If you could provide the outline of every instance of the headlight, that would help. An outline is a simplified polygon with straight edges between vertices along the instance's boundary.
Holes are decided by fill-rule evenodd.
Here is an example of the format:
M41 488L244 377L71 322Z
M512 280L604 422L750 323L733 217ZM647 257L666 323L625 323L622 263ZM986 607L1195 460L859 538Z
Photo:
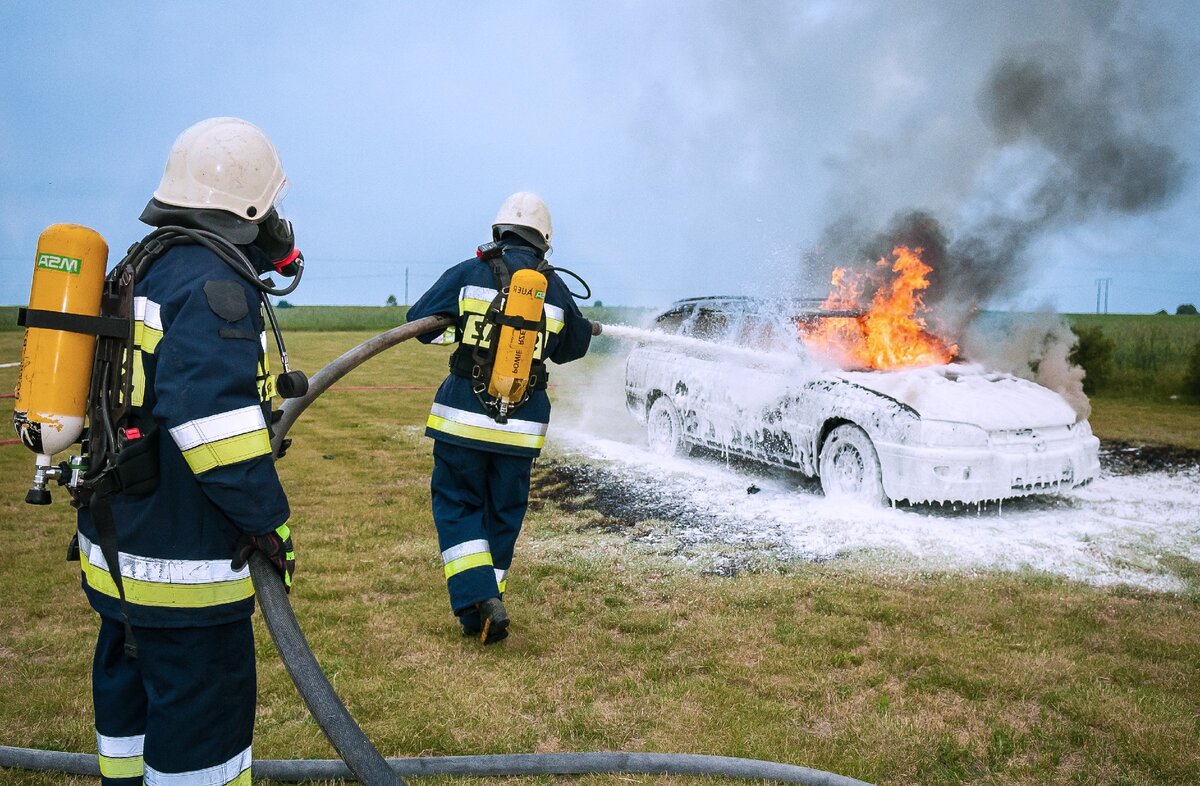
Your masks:
M965 423L942 421L927 421L921 421L921 443L930 446L961 447L988 447L988 436L985 430L977 426Z

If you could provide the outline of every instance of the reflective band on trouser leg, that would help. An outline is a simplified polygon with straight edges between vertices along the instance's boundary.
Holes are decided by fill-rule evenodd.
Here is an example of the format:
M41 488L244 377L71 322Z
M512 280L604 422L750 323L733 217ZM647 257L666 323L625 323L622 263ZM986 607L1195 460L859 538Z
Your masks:
M472 568L483 566L493 566L493 561L488 542L480 539L461 543L442 552L444 567L444 575L447 580L453 576Z
M498 588L500 593L503 594L506 588L506 570L495 569L495 576Z
M232 571L229 558L214 560L173 560L144 557L121 552L119 558L126 599L131 603L148 606L183 608L201 608L239 601L253 596L254 591L248 568ZM81 567L88 585L91 589L114 598L119 595L100 547L81 534L79 540Z
M114 779L139 778L143 776L143 753L144 735L124 737L108 737L96 732L100 774L106 778Z
M146 786L251 786L252 750L248 747L230 760L215 766L183 773L165 773L159 772L150 767L146 768L145 780Z
M216 467L237 463L241 461L270 453L270 440L262 410L258 404L191 421L170 429L170 433L193 472L199 474Z
M427 428L448 434L484 442L540 450L544 444L547 424L534 421L511 419L506 424L498 424L488 416L435 403L427 420Z

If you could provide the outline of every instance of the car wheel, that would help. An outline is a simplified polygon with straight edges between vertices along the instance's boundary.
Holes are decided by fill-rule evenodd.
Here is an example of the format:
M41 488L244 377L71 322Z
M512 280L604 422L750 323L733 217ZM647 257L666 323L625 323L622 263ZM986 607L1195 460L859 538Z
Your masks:
M648 447L655 453L672 456L684 456L690 453L690 444L685 441L681 416L677 409L667 396L662 395L655 399L648 414L646 426Z
M877 505L885 505L889 502L883 490L881 466L878 457L869 437L860 427L850 424L842 424L831 431L824 442L819 461L819 474L824 495L830 498L849 497Z

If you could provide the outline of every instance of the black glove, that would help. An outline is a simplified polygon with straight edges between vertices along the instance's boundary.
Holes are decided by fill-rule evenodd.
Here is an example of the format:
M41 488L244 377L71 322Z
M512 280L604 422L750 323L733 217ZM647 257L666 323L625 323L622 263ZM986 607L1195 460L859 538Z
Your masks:
M253 244L264 252L276 271L285 276L295 276L303 259L302 254L295 247L294 231L291 222L281 218L273 207L268 214L258 225L258 234Z
M294 549L288 524L284 523L271 532L257 535L243 535L231 563L231 569L236 571L245 566L251 553L256 549L263 552L272 563L283 579L286 591L290 592L296 563Z

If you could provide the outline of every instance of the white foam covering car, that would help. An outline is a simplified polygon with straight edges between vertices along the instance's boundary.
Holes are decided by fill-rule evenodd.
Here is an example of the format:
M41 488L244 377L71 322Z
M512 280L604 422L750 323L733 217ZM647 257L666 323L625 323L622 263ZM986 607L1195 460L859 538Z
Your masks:
M638 343L626 363L626 403L631 413L646 425L648 444L658 452L683 456L697 445L818 476L826 496L851 496L877 504L893 501L975 503L1066 490L1090 481L1099 473L1098 444L1088 425L1058 393L1027 380L964 362L899 371L842 370L809 355L797 331L800 323L847 314L824 311L814 304L791 304L784 310L747 297L682 299L655 317L653 327L663 338Z

